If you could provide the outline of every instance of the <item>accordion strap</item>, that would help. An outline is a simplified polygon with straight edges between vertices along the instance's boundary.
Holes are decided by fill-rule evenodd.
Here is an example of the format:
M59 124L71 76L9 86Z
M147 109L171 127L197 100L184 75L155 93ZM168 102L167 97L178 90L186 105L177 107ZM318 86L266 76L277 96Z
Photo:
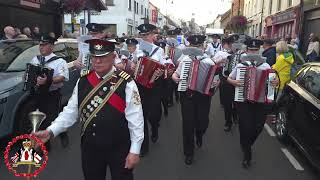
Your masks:
M48 61L42 62L41 59L43 56L38 55L37 58L39 62L41 65L41 66L45 66L44 65L54 61L61 58L62 57L55 56L51 57Z
M150 57L151 57L157 52L160 47L158 47L153 51L152 52L149 56Z

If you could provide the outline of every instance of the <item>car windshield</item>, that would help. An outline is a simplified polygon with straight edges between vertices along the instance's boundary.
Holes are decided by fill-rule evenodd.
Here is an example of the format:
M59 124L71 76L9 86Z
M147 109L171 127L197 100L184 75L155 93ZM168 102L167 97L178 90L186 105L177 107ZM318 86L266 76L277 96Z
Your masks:
M21 71L25 70L26 66L26 63L30 62L33 55L33 57L38 53L29 56L28 55L24 56L24 55L29 53L25 51L37 45L39 43L35 41L2 41L4 42L0 42L0 72L9 71ZM19 63L14 61L19 60ZM25 60L25 62L22 61Z

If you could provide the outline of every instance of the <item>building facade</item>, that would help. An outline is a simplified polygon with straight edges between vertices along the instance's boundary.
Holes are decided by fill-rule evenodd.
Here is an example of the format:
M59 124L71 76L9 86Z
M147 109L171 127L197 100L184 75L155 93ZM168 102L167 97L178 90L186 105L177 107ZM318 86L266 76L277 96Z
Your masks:
M260 36L263 32L264 21L263 17L264 11L264 0L245 0L244 7L244 16L246 16L248 21L247 34L253 37Z
M231 12L231 16L234 16L243 15L244 12L244 8L245 0L232 0Z
M300 0L265 0L264 8L265 12L265 21L264 32L268 37L277 38L285 38L285 37L299 34L300 26L301 21Z
M98 23L107 25L106 31L121 37L123 33L130 35L137 34L137 27L141 24L145 22L149 19L149 0L107 0L106 2L109 10L99 12L91 11L90 22L94 23ZM83 27L88 23L88 18L86 18L86 14L83 12L78 15L75 19L76 24L80 27L79 30L81 34L85 34L87 29ZM71 23L71 15L65 15L65 23L67 28Z
M320 37L320 32L318 29L320 26L320 0L303 0L303 14L304 12L303 19L303 23L300 24L303 25L304 28L301 29L300 37L301 39L301 48L303 52L306 52L309 41L309 36L312 32L313 33L318 37Z
M225 12L225 13L221 15L221 19L220 21L222 30L223 28L226 36L227 35L231 33L231 30L227 29L227 26L231 19L231 9L229 9L229 10Z

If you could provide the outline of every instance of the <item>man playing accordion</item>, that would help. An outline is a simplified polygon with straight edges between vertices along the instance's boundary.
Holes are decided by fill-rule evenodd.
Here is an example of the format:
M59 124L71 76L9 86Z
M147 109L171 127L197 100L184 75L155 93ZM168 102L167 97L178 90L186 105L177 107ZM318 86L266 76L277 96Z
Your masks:
M243 157L242 166L246 168L250 167L251 163L252 155L252 147L259 135L262 131L265 123L267 111L266 108L266 103L264 102L245 100L241 102L237 102L237 108L239 119L240 142L243 153ZM230 74L227 81L231 84L236 87L235 99L236 101L241 94L237 94L237 89L243 89L243 94L249 94L249 91L256 88L247 89L242 87L246 86L245 85L247 80L253 78L257 78L251 76L244 78L246 79L237 80L238 78L240 68L246 68L248 63L255 64L254 66L258 71L271 70L271 66L264 61L260 61L263 57L259 57L258 52L263 42L257 39L246 40L245 44L247 45L247 56L254 55L258 56L259 58L247 61L237 64L237 65ZM270 86L276 87L279 82L275 76L270 82Z
M211 94L204 94L204 92L200 92L192 90L188 87L186 91L181 92L180 96L181 106L182 119L183 123L183 146L185 158L185 164L190 165L193 163L194 149L194 137L196 137L196 144L199 148L202 147L202 139L208 127L209 121L209 116L211 101ZM190 44L190 47L185 48L183 57L176 71L172 76L172 78L176 83L183 82L182 78L185 74L184 70L185 62L191 61L195 61L199 60L210 64L210 67L214 67L215 63L203 53L203 44L206 37L202 35L192 35L187 39ZM191 70L187 72L189 75L189 79L191 78L190 74ZM196 83L202 79L203 78L199 78ZM195 52L188 52L189 49ZM211 89L212 80L209 86ZM213 75L216 72L212 71Z

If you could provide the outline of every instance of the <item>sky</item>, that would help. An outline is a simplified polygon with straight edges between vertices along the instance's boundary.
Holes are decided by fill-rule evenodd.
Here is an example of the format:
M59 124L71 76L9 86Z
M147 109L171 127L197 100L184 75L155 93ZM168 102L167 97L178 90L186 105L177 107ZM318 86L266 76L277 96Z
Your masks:
M231 6L231 0L178 0L148 0L152 3L159 8L162 13L167 14L176 18L177 19L183 19L187 21L188 21L193 17L192 14L194 14L194 16L196 23L200 25L204 25L210 23L212 23L215 18L216 18L218 14L222 14L228 10ZM166 1L167 1L167 5L166 6Z

